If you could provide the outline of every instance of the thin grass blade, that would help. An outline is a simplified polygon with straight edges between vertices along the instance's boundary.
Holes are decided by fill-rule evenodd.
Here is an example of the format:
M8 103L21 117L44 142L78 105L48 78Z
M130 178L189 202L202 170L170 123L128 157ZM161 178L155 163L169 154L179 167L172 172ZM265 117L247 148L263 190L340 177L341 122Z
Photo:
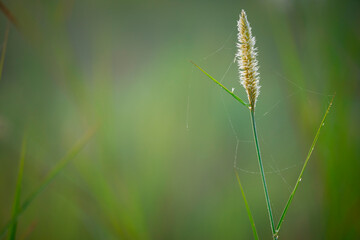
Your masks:
M77 155L84 147L94 134L96 131L97 127L94 127L87 131L87 132L71 149L58 163L49 173L45 179L42 183L24 202L18 210L16 215L12 217L12 218L3 228L0 233L0 239L2 239L11 225L16 222L18 218L27 208L33 201L52 181L66 166L70 161L74 159Z
M302 176L310 158L315 146L317 141L319 137L320 131L322 128L324 124L326 118L329 112L333 102L335 95L334 95L324 115L320 125L317 131L309 151L305 161L302 169L298 178L295 186L288 200L281 216L278 224L276 228L276 240L278 237L278 233L283 222L285 216L292 201L299 184L301 182L302 178Z
M251 224L252 229L254 237L255 240L257 240L259 239L256 228L255 223L253 219L253 217L251 213L250 208L247 201L244 190L241 183L240 178L237 171L235 169L235 172L237 179L242 195L245 205L249 219L249 220Z
M23 137L21 150L20 157L18 174L14 199L13 206L12 218L14 218L17 214L20 204L20 200L22 185L23 174L25 158L26 154L27 143L27 139L26 132ZM14 240L16 236L17 225L17 221L14 221L10 227L8 240Z
M229 90L223 85L218 81L210 75L204 70L196 64L194 62L190 61L190 62L206 75L218 85L228 93L239 102L243 105L247 107L248 109L249 107L249 105L245 103L245 102L232 92Z
M3 44L1 49L0 66L0 79L1 81L2 74L5 58L6 51L7 47L8 36L9 32L9 23L7 23L5 32Z
M0 10L11 23L13 23L16 28L18 28L19 25L18 22L14 16L11 12L4 4L4 2L3 4L1 0L0 2Z
M38 223L37 220L34 220L27 228L18 238L18 240L24 240L28 239L31 234L32 234L36 227Z

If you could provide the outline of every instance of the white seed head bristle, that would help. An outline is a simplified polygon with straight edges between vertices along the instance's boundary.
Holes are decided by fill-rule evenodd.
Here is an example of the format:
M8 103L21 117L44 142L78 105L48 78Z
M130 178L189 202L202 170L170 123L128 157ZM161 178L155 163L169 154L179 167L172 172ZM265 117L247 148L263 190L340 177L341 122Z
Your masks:
M255 46L255 37L253 37L251 32L251 28L244 10L242 10L238 24L238 39L237 46L238 50L235 56L237 60L239 68L240 76L240 82L244 87L247 93L251 110L254 110L259 93L260 86L259 85L259 77L258 68L259 70L258 62L256 59L257 54Z

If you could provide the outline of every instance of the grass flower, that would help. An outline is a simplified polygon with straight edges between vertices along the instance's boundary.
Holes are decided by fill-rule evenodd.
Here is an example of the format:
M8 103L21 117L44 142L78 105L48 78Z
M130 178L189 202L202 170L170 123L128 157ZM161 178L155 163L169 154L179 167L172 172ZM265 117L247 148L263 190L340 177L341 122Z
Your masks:
M250 106L250 109L254 110L259 93L260 86L259 85L258 61L256 60L257 52L255 46L255 37L253 37L251 32L251 28L244 10L242 10L237 26L238 26L238 41L237 45L238 51L236 54L236 57L239 68L241 84L243 85L247 93L248 98Z

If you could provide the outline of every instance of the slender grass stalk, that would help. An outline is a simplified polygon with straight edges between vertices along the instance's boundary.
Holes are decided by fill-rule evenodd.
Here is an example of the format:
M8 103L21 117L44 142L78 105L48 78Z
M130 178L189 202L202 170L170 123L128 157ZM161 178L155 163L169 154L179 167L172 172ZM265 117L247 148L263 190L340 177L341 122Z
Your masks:
M279 231L285 216L291 203L300 182L303 174L319 136L320 132L334 99L335 94L329 105L316 134L304 164L294 188L283 211L278 224L275 229L274 220L265 175L258 138L257 134L255 116L255 108L260 88L259 83L258 62L256 58L257 54L257 50L255 47L255 37L252 37L251 28L244 10L242 10L238 24L238 44L237 42L238 51L236 54L236 58L238 63L241 83L245 89L249 100L249 104L246 103L230 91L201 68L193 62L192 63L212 80L250 110L254 139L263 186L267 208L273 239L277 240ZM245 204L249 218L253 231L255 240L258 238L254 222L248 203L237 172L236 175Z
M247 16L244 10L242 10L240 16L238 23L238 44L237 42L238 51L236 57L238 64L240 76L241 83L245 89L248 97L250 108L249 106L250 112L252 125L254 138L258 159L265 196L271 229L273 237L275 236L275 228L269 195L264 171L258 139L256 127L255 114L255 108L258 97L260 92L259 91L260 87L259 82L259 75L258 68L259 70L258 62L256 58L257 54L257 50L255 47L255 38L252 34L250 24L248 20L247 21Z
M259 239L256 228L253 218L252 214L251 213L250 208L247 201L244 190L241 183L240 178L235 168L235 172L237 179L242 195L245 205L249 219L253 231L254 239L257 240Z
M334 95L330 103L329 104L327 109L320 124L308 153L305 161L303 166L296 183L294 188L289 198L283 211L278 224L275 231L276 231L276 240L278 237L278 233L283 222L285 216L292 201L296 191L302 179L302 176L306 167L311 156L317 141L319 137L320 131L324 125L325 120L329 112L333 102L335 95Z
M23 174L25 158L26 154L27 143L27 139L26 132L23 137L21 150L20 157L18 174L16 187L14 199L13 203L13 207L12 218L14 218L17 214L20 204L20 200L22 185ZM17 221L14 221L11 225L9 230L9 234L8 239L10 240L14 240L16 236L17 225Z
M2 239L6 233L10 226L11 226L16 222L18 218L36 198L52 181L67 165L70 161L74 159L77 155L84 147L94 134L97 128L98 127L94 127L87 131L85 134L70 150L55 166L49 173L41 184L23 203L19 208L17 212L8 222L3 228L0 232L0 239Z
M7 48L7 44L9 32L9 23L7 23L5 32L3 44L1 49L0 66L0 79L1 81L2 74L5 58L6 50Z
M267 207L269 218L271 229L273 236L274 238L275 236L275 226L273 218L272 210L269 195L266 181L265 174L261 157L261 153L257 135L256 125L255 118L255 111L251 109L250 111L251 119L253 130L254 140L258 158L259 166L261 174L261 177L263 185Z

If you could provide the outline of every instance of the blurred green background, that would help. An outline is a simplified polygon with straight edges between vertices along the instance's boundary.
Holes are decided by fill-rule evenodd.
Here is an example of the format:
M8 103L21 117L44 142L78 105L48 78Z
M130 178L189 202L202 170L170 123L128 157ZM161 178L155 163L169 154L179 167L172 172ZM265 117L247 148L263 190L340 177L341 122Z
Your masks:
M99 123L96 134L78 155L31 204L18 220L17 239L252 239L251 229L233 168L235 159L261 239L272 239L251 130L249 112L221 90L188 61L192 60L246 100L245 92L239 84L237 66L233 63L236 38L236 23L241 9L245 9L257 41L262 86L256 114L265 169L276 223L298 176L315 133L332 95L336 92L336 98L304 176L281 230L279 239L360 239L360 110L359 66L360 58L360 1L299 1L274 0L262 1L153 1L3 0L4 4L18 23L17 27L0 13L0 43L2 47L7 24L10 28L0 89L0 229L10 220L23 136L27 131L28 141L21 197L22 201L40 185L46 175L88 129Z

